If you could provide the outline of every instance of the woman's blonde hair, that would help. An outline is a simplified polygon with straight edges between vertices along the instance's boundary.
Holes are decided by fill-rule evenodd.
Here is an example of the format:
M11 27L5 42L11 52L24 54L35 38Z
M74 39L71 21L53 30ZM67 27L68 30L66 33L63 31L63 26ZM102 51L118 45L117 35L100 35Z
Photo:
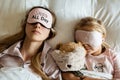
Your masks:
M75 31L78 30L92 31L97 31L101 33L102 33L104 39L106 36L106 30L104 24L103 25L102 21L92 17L85 17L84 19L83 17L75 27ZM109 47L109 45L104 41L103 40L102 46L105 47Z
M0 52L1 52L8 48L13 44L21 40L24 40L26 35L25 30L26 25L28 16L31 11L36 8L42 8L48 11L52 14L53 19L52 24L52 28L50 29L50 33L47 39L46 40L53 38L56 34L56 32L54 28L55 26L56 21L56 17L54 13L48 9L44 7L38 6L36 6L32 8L26 13L25 19L23 20L21 25L22 29L20 30L21 31L15 34L5 38L1 40L0 41ZM45 80L49 80L49 79L45 73L41 70L41 64L40 59L41 55L39 54L37 54L33 56L31 60L31 67L35 72L41 76L43 76L41 77ZM43 51L41 50L40 50L41 52Z

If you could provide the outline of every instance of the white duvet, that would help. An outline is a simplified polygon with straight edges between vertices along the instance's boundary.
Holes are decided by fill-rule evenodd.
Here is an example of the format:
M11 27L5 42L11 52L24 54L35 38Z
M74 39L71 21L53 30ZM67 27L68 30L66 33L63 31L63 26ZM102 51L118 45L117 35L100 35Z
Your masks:
M1 68L0 71L0 80L42 80L42 78L37 75L36 75L27 69L26 68L18 67L14 68L10 68L4 67L6 68Z

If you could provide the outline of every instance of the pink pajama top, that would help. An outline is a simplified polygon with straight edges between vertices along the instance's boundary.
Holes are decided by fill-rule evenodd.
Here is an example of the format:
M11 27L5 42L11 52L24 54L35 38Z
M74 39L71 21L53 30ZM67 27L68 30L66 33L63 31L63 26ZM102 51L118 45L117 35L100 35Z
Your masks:
M101 54L97 56L95 56L88 54L86 57L86 65L87 69L91 71L102 72L108 73L112 75L113 75L113 79L116 80L120 80L120 56L114 52L110 49L106 49L105 52L104 52Z
M0 68L7 67L25 67L29 65L30 65L30 61L23 62L23 58L20 52L21 42L20 40L19 42L18 42L11 46L7 49L1 53L0 54ZM58 78L59 80L61 79L61 75L60 71L56 65L53 59L49 53L50 53L51 49L51 48L45 41L43 51L42 50L41 62L42 68L45 73L52 79L54 79ZM27 68L29 68L28 66Z

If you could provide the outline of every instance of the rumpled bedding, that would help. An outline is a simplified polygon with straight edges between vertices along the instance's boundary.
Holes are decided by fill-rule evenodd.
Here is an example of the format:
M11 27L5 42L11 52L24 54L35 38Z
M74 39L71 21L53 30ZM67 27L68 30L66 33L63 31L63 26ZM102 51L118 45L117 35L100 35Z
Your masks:
M11 67L7 68L9 67L5 67L1 69L0 70L0 80L42 80L42 78L37 75L36 75L27 69L28 68L17 67L11 68L13 67L9 68Z

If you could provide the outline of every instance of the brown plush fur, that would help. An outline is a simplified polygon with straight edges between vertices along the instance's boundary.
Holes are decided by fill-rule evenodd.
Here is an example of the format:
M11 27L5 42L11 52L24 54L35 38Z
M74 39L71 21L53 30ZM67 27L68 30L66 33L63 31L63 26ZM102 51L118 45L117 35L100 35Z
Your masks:
M63 52L73 52L71 51L75 50L75 48L79 47L83 47L81 43L82 42L77 43L73 42L66 42L68 43L65 43L61 44L63 43L58 44L56 48Z

